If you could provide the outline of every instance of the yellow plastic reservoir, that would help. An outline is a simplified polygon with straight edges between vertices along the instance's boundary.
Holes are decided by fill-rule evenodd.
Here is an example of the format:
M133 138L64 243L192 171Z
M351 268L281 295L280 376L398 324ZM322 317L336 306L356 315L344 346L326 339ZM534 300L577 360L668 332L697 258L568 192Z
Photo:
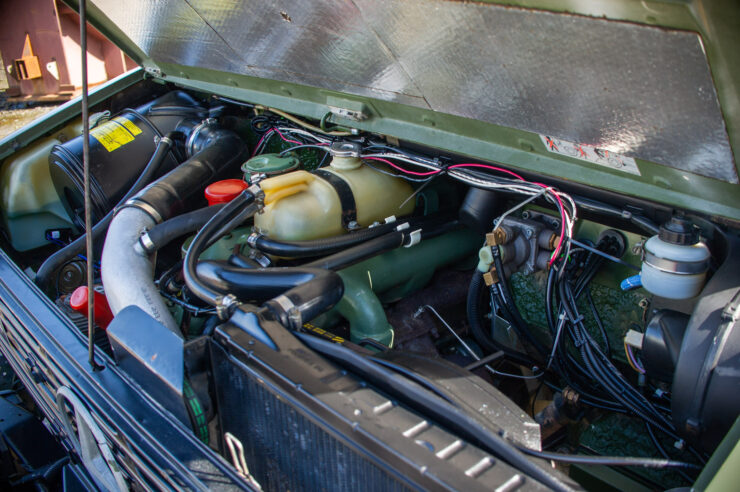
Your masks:
M51 180L49 169L49 155L53 146L73 138L82 132L81 119L50 136L40 140L5 161L0 168L0 193L3 222L13 248L19 251L24 251L49 244L44 236L47 229L71 228L72 224L69 217L61 203Z
M260 185L265 194L265 206L263 212L255 215L255 227L263 234L279 240L307 240L340 235L347 231L347 217L352 215L353 211L346 208L347 203L354 201L357 227L366 227L377 221L382 222L386 217L408 215L414 210L415 200L407 200L413 193L413 189L406 181L379 172L363 164L359 158L334 157L330 166L314 173L298 171L262 180ZM340 199L340 192L345 196Z

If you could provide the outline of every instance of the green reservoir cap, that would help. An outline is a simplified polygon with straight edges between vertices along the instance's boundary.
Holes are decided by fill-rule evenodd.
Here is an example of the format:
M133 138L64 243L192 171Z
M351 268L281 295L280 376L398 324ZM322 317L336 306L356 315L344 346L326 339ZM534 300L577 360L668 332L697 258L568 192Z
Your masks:
M266 174L267 176L278 174L296 169L300 163L296 156L292 153L281 156L278 154L273 153L271 154L264 154L253 157L246 161L241 167L242 171L248 174Z

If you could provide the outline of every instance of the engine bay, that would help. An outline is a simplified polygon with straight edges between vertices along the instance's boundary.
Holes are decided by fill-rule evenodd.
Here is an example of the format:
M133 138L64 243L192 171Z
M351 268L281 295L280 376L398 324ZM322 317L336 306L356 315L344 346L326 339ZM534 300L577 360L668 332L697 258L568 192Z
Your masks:
M533 478L532 488L596 488L605 480L593 467L610 467L641 487L668 489L692 484L735 422L740 410L737 388L740 237L734 224L651 200L621 195L542 174L520 173L501 163L477 160L331 122L331 115L318 121L249 102L157 84L143 84L123 97L99 105L90 119L91 192L93 207L95 350L123 368L205 444L235 466L251 484L270 490L320 484L321 469L297 467L275 450L321 443L324 435L303 433L299 445L286 429L303 428L299 415L280 416L277 401L296 401L317 412L318 401L348 422L388 414L364 445L373 450L384 431L408 438L382 459L424 451L470 478L497 483L485 452ZM55 131L3 162L3 248L84 334L89 310L85 250L81 120ZM274 401L260 395L271 382L290 391ZM32 192L21 186L37 175ZM327 472L336 484L352 484ZM454 473L439 469L439 481ZM331 456L347 456L350 452L333 450Z

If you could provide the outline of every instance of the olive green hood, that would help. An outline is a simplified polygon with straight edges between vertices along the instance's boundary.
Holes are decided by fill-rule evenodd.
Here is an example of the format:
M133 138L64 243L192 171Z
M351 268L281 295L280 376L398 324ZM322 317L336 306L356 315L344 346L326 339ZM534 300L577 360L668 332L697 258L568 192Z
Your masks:
M89 0L90 21L154 76L189 87L259 103L319 119L327 115L332 121L514 167L740 221L740 199L736 155L740 148L740 58L735 53L740 36L740 5L731 1L582 1L526 0L493 3L444 0L320 0L259 2L188 0L146 1Z

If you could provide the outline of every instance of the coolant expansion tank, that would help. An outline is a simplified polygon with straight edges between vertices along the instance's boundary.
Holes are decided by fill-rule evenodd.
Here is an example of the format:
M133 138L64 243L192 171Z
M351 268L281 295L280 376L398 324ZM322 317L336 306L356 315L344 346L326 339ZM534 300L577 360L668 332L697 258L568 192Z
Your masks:
M263 234L278 240L308 240L339 235L353 228L366 227L377 221L382 222L386 217L409 215L414 209L414 200L406 200L414 193L412 188L406 181L379 172L362 163L357 151L345 156L341 151L333 151L333 159L329 167L312 172L297 171L262 180L260 185L265 194L265 206L263 212L255 215L255 226Z

